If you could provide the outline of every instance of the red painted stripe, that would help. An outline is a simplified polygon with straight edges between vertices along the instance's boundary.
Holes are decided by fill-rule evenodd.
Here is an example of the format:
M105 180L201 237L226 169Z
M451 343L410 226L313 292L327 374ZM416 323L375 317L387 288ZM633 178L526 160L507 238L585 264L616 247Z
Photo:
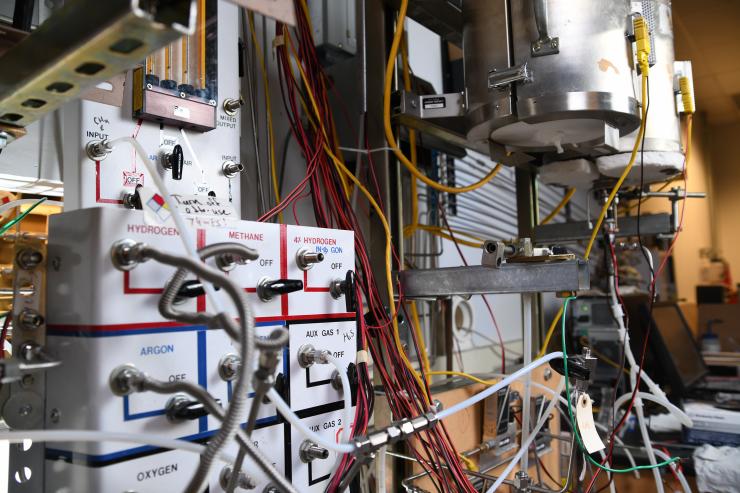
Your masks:
M159 294L163 293L163 288L134 288L130 287L130 271L123 271L123 290L124 294Z
M308 278L308 271L304 271L304 292L314 293L323 292L330 292L330 288L328 287L309 287Z
M287 278L287 224L280 224L280 274L282 279ZM289 311L288 306L288 295L281 295L281 311L283 316L287 316Z
M95 161L95 170L96 174L95 178L96 198L96 203L115 204L121 204L124 202L119 199L115 199L101 198L100 170L100 161Z
M206 233L205 229L197 229L197 237L196 241L198 250L206 246ZM206 296L202 295L197 298L197 308L196 308L198 312L206 312Z
M166 327L178 327L195 325L176 322L164 321L158 322L149 322L122 324L103 324L99 325L83 324L49 324L48 329L53 330L74 332L78 331L99 332L107 332ZM255 317L257 323L263 322L301 320L319 320L349 318L354 318L354 313L350 312L346 313L319 314L299 315L294 315L286 317L279 316L261 317Z

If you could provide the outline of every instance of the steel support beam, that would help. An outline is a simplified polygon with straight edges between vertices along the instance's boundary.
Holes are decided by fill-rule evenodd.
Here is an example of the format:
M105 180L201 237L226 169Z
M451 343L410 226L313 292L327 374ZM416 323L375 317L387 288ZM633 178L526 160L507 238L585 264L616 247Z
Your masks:
M434 298L458 295L483 294L524 293L574 291L584 290L590 288L590 280L587 262L580 260L570 260L559 262L525 263L507 263L498 268L481 266L458 267L434 269L408 270L399 273L405 298Z

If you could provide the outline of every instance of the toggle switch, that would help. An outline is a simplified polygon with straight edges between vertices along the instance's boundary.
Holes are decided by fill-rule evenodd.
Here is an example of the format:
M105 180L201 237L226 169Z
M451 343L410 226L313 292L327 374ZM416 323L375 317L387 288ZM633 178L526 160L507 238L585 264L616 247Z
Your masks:
M189 420L196 420L209 414L204 405L198 401L191 399L183 394L178 394L169 399L165 407L165 413L168 419L173 422ZM216 400L219 404L221 400Z
M258 282L257 289L258 297L263 301L268 301L272 299L277 295L290 293L302 290L304 286L302 280L292 279L280 279L274 280L264 277Z
M299 448L299 456L301 460L305 463L309 463L313 461L318 459L323 460L327 459L329 455L329 451L325 448L319 446L315 443L309 440L304 440L301 444Z
M179 304L184 302L188 299L196 298L205 294L205 290L201 281L197 280L190 280L184 282L178 291L174 301L175 304ZM213 286L216 291L220 290L220 286Z
M331 282L330 287L330 293L335 300L345 296L345 307L347 312L355 312L357 309L356 284L356 278L354 273L352 270L348 270L344 279L336 279Z
M164 168L171 171L172 179L175 180L181 180L183 171L184 157L182 146L178 144L174 146L170 153L165 153L163 157L163 162L162 164Z

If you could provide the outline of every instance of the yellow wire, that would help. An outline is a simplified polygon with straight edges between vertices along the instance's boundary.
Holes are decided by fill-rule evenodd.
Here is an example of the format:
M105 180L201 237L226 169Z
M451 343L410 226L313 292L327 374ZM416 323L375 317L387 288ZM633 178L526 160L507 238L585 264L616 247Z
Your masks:
M446 232L446 230L440 227L421 224L417 224L411 232L418 230L429 232L436 236L452 241L456 241L460 244L476 248L482 247L484 240L481 239L467 233L460 231L453 230L454 234L470 238L475 241L470 241L455 237L454 238Z
M418 187L416 177L412 176L411 181L410 193L411 197L411 223L409 226L411 229L404 228L404 236L408 237L412 234L415 227L418 223ZM404 89L411 92L411 85L410 70L408 58L408 36L404 35L403 43L401 48L402 70ZM412 164L416 169L417 165L416 131L408 127L409 136L410 158Z
M435 376L455 376L467 379L476 383L482 384L487 386L491 386L498 382L495 380L489 380L489 381L481 379L470 374L458 371L430 371L428 375Z
M478 189L494 178L497 172L495 168L479 181L468 186L460 187L451 187L432 180L418 170L414 165L400 150L393 134L390 111L392 81L394 73L395 63L399 51L408 4L408 0L402 0L398 15L396 31L392 43L385 72L383 103L384 117L384 127L386 138L395 155L411 174L435 190L448 193L463 193Z
M642 140L646 128L645 108L644 104L647 100L647 84L648 70L646 64L642 69L642 79L641 88L643 105L641 107L641 121L639 129L628 164L610 193L606 202L602 208L598 218L594 225L590 239L585 251L584 259L588 260L597 236L599 232L604 219L619 189L634 165ZM558 323L563 314L563 307L561 306L547 331L543 344L537 355L538 358L544 356L550 341L554 333Z
M629 376L629 372L621 365L620 365L608 357L591 346L589 346L588 339L585 337L580 337L580 341L583 346L589 347L592 353L596 356L602 360L607 364L623 372Z
M635 141L628 164L610 193L606 202L602 208L598 218L594 225L590 239L585 252L584 259L588 260L604 219L617 193L623 183L631 170L635 162L645 131L646 124L645 111L645 103L647 100L647 82L648 78L647 69L642 69L642 90L641 123Z
M257 38L254 23L254 15L252 11L249 11L248 18L249 29L261 70L264 89L264 94L267 117L269 146L271 171L273 191L275 195L276 204L281 201L278 181L276 159L275 152L274 135L270 94L269 89L269 82L265 62L260 45ZM278 222L283 223L282 213L278 213Z
M391 231L386 218L382 210L372 195L326 144L329 140L316 103L311 90L307 90L311 104L324 137L323 149L334 163L338 170L345 174L358 188L368 201L380 220L385 234L385 264L386 286L389 306L391 311L390 317L392 322L394 343L406 367L419 386L427 406L431 404L427 395L424 391L425 385L405 353L400 337L395 303L391 262ZM298 65L302 79L307 88L311 87L302 68ZM287 43L290 44L289 38L286 37Z
M556 217L572 198L576 191L576 188L569 188L566 192L563 198L559 204L540 222L540 226L546 224Z
M428 385L431 383L431 367L422 331L416 303L412 301L409 304L413 327L417 338L421 355L421 364L426 376L426 381Z

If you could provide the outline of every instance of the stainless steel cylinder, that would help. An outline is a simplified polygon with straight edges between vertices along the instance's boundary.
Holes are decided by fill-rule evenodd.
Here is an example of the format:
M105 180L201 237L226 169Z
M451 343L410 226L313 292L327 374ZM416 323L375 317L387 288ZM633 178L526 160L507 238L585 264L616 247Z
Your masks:
M626 35L629 24L630 4L629 0L519 0L515 1L465 0L463 4L465 69L468 103L469 139L480 139L487 131L489 139L513 151L554 153L553 160L559 155L602 155L605 151L605 141L616 146L618 137L636 129L639 124L639 112L633 84L631 47ZM491 77L526 65L527 79L489 90Z
M648 21L653 38L653 53L655 57L655 63L649 70L649 107L642 160L637 162L627 179L629 183L640 182L640 163L644 163L643 176L644 182L649 183L665 180L681 172L683 165L683 155L681 151L680 119L677 110L674 89L674 41L670 0L642 0L642 13ZM637 136L635 131L619 140L619 154L596 159L597 167L604 176L619 177L627 164ZM634 84L638 89L640 81L636 76Z

